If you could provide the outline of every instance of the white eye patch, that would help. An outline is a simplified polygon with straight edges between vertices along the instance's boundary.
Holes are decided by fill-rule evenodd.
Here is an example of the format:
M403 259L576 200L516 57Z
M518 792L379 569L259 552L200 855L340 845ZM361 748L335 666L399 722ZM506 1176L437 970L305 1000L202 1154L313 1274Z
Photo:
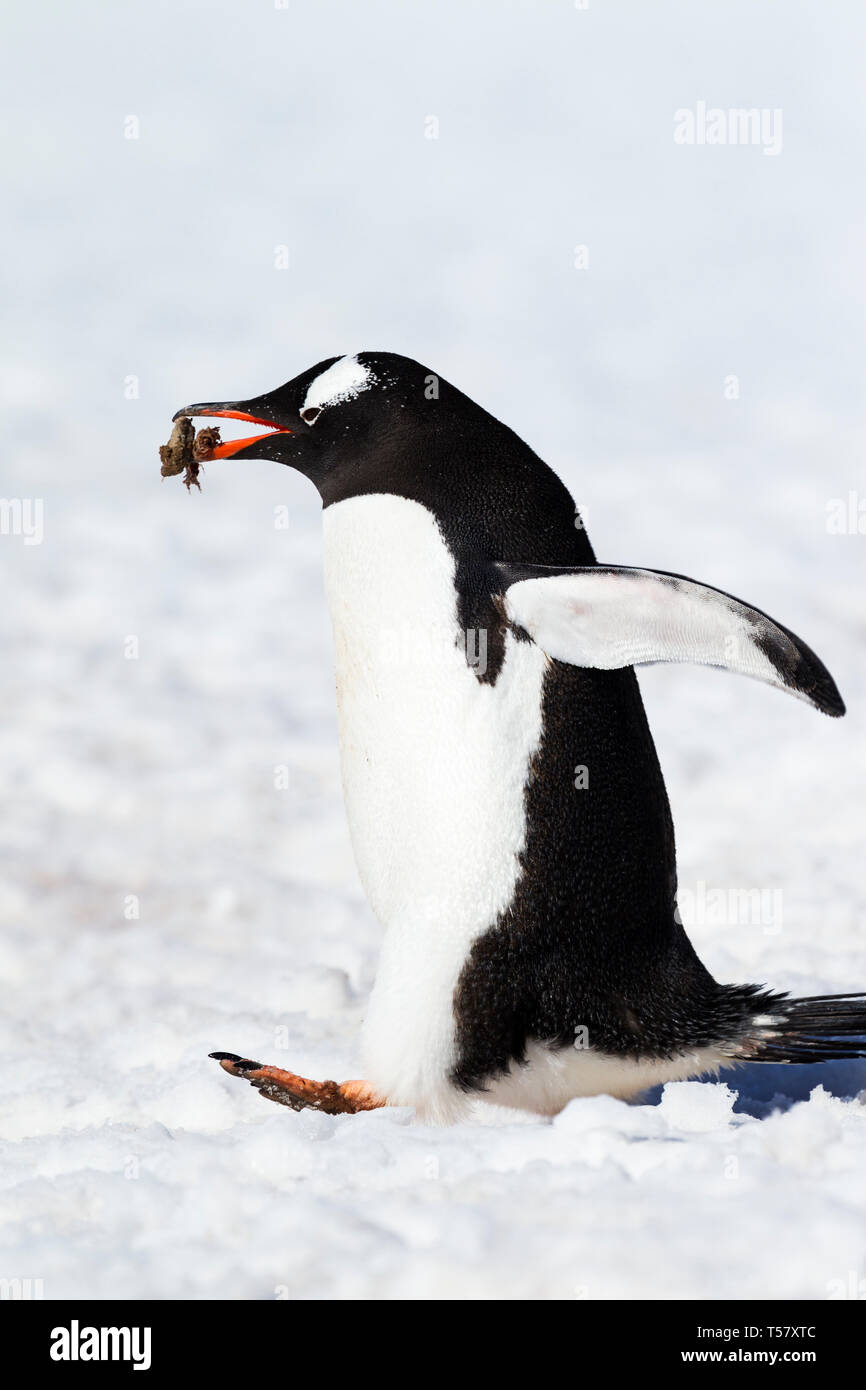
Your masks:
M324 407L353 399L373 384L375 380L373 373L353 356L348 356L340 359L311 382L301 409L302 419L307 410L320 409Z

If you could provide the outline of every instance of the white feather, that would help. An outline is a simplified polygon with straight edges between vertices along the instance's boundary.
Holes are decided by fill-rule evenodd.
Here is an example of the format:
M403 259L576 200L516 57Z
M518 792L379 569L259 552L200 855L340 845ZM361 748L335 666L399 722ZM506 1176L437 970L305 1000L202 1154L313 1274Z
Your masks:
M783 680L760 647L759 638L769 634L780 651L796 651L793 641L767 617L729 596L694 581L637 569L600 568L541 576L518 581L506 590L506 610L510 619L524 628L553 658L581 666L608 669L655 662L690 662L727 668L785 689Z
M485 1093L484 1100L499 1106L545 1114L557 1114L572 1098L605 1093L623 1099L630 1099L657 1084L715 1073L723 1066L731 1066L732 1062L716 1049L694 1049L668 1058L635 1060L602 1053L590 1048L582 1049L576 1047L552 1048L540 1042L530 1042L527 1048L525 1065L512 1064L507 1074L493 1082Z
M359 362L355 356L346 356L334 363L310 383L303 403L302 410L315 407L321 408L354 398L372 385L375 379L370 369Z
M504 664L495 685L480 682L468 665L456 611L455 564L431 513L419 504L388 495L357 497L328 507L324 512L326 590L334 629L342 773L349 824L360 875L374 911L386 930L379 970L364 1030L366 1076L394 1102L421 1105L431 1115L450 1109L456 1095L447 1078L455 1060L454 988L471 945L509 903L519 874L518 855L524 844L524 784L541 735L541 693L547 659L537 647L507 638Z

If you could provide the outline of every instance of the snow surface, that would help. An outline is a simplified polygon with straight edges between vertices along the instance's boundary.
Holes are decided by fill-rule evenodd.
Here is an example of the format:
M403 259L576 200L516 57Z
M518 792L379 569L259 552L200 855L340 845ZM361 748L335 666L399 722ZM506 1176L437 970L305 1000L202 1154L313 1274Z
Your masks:
M761 685L708 671L655 667L641 678L677 821L681 881L695 945L716 975L809 993L866 987L864 535L827 533L827 503L864 495L863 393L866 195L860 62L866 17L856 4L819 11L743 0L722 7L500 3L269 5L187 3L18 9L3 97L17 131L5 155L12 250L1 258L4 497L44 499L44 541L1 534L3 679L0 761L6 791L0 898L3 1076L0 1127L0 1277L42 1278L46 1296L562 1298L835 1296L866 1287L866 1064L729 1072L720 1083L677 1083L633 1106L602 1097L574 1102L553 1122L505 1116L444 1131L421 1127L403 1110L332 1119L269 1106L206 1059L215 1048L257 1056L318 1076L356 1075L358 1027L375 970L379 933L358 887L343 816L337 764L331 646L322 591L319 511L308 483L267 463L206 465L201 497L158 475L156 449L184 401L250 397L355 344L415 355L513 425L570 482L602 559L684 573L745 598L799 633L827 660L851 712L835 722ZM674 145L673 112L701 101L784 110L783 153ZM752 888L769 907L757 922L712 907Z

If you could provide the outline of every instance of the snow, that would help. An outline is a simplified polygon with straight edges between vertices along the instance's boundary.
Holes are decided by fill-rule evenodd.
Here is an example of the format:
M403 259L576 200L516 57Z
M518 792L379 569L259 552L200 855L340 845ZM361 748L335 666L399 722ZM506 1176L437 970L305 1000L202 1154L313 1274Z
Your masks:
M320 1076L357 1076L359 1024L375 971L379 933L356 881L337 772L331 641L322 591L320 513L308 483L265 462L205 465L201 497L159 477L156 450L183 401L250 398L352 344L410 353L508 421L569 481L602 559L686 574L755 603L812 644L836 677L850 714L835 722L759 684L705 670L654 667L640 677L675 813L686 920L697 949L719 979L764 981L800 994L866 988L864 845L864 535L827 529L833 499L863 498L864 221L860 64L865 16L853 6L820 14L741 2L697 14L685 0L659 8L443 2L436 16L391 3L267 6L181 4L117 10L96 4L21 11L3 98L21 134L5 155L14 254L0 258L7 331L0 346L7 498L43 499L42 542L0 534L5 590L0 768L6 793L0 883L3 1091L0 1107L0 1277L42 1278L46 1297L823 1298L866 1287L866 1064L737 1070L709 1083L677 1083L633 1106L602 1096L574 1102L552 1122L500 1113L448 1130L421 1126L404 1110L334 1118L271 1107L206 1058L227 1049ZM676 146L672 113L697 103L784 109L784 150ZM751 889L775 905L755 921L738 906ZM589 267L575 270L575 245L589 246Z

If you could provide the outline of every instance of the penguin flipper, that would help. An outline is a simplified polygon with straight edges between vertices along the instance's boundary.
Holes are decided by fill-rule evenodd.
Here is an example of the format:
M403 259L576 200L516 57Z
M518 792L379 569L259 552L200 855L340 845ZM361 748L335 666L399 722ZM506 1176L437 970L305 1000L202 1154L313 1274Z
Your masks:
M334 1082L329 1080L318 1082L273 1066L264 1066L260 1063L230 1053L218 1052L209 1055L228 1073L246 1080L257 1089L262 1097L287 1106L297 1111L310 1108L333 1114L355 1113L362 1110L379 1108L386 1103L367 1082L359 1081Z
M820 660L802 640L761 611L724 592L679 575L644 569L614 566L568 567L499 563L495 565L506 619L524 632L552 658L575 665L605 669L664 662L686 662L716 666L756 678L803 699L830 716L842 716L846 709L831 675Z

